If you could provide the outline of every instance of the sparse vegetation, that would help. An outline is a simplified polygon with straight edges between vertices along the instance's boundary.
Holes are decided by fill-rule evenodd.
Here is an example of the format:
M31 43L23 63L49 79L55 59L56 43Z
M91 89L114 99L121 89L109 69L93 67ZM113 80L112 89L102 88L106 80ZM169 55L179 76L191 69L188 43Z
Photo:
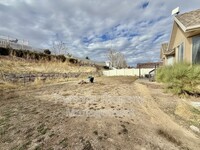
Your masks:
M6 59L2 58L1 60L0 58L0 73L39 73L59 73L78 72L91 72L96 71L96 68L88 66L82 66L74 65L68 62L67 61L63 63L58 61L58 62L39 61L38 62L25 60L23 59L12 58ZM64 56L59 56L62 57Z
M7 90L0 92L1 97L0 114L0 147L4 149L83 149L88 150L95 149L115 149L119 148L126 149L131 149L136 146L140 149L144 148L149 149L177 149L199 149L199 141L198 134L191 132L184 128L185 124L189 126L194 125L199 128L198 124L194 124L193 121L199 122L199 111L195 108L188 111L195 113L180 127L175 121L179 122L182 121L181 116L173 120L164 113L158 106L163 106L159 103L155 103L156 100L151 97L149 90L139 83L132 84L134 79L133 77L102 77L96 79L96 84L77 85L78 80L61 84L57 84L30 87L26 86L26 89ZM161 92L162 99L165 98L167 99L172 98L165 95ZM187 114L179 110L173 114ZM175 108L177 103L170 103ZM117 109L110 109L112 105ZM68 93L67 97L62 95ZM164 105L164 107L169 107L169 105ZM92 110L88 109L93 106ZM112 115L116 112L116 116Z
M181 141L180 141L169 133L168 131L161 129L160 129L157 131L159 135L165 138L169 141L179 146L182 144Z
M69 58L69 62L74 64L78 63L78 60L73 58Z
M176 107L175 110L174 114L180 117L184 120L188 122L190 122L190 124L195 125L195 126L200 127L200 110L186 103L181 102L183 103L181 103L179 102Z
M58 143L63 146L61 147L64 148L68 146L67 142L68 138L67 137L63 139Z
M0 55L9 55L10 53L9 49L8 48L4 48L0 47Z
M73 64L70 62L64 60L66 59L63 55L59 55L61 61L42 61L44 60L38 61L25 59L16 57L4 56L0 56L0 90L11 89L19 88L24 84L32 82L34 86L37 85L42 85L45 81L45 83L54 81L55 82L62 82L68 80L69 77L74 78L80 75L83 76L87 75L89 73L96 74L98 73L95 67L87 66L80 66L77 64ZM51 57L49 54L49 58L51 59Z
M27 50L20 50L9 48L0 48L0 55L7 56L12 56L21 58L29 60L40 61L49 61L60 62L64 62L68 59L63 55L52 55L50 50L46 49L45 51L44 49L44 53L40 52L31 51Z
M168 89L174 93L177 94L183 94L196 95L200 95L200 86L199 88L200 82L200 65L192 65L185 63L179 63L181 64L176 64L172 66L166 66L158 69L157 74L157 81L167 84L167 89Z

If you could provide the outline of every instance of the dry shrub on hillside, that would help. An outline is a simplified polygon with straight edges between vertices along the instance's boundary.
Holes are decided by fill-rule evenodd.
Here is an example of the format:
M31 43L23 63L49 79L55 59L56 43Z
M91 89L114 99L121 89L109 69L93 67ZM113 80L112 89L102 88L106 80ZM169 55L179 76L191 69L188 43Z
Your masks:
M11 59L2 59L4 58L0 59L0 72L5 73L18 73L22 74L29 73L60 73L79 72L96 72L96 68L95 67L85 66L80 66L72 64L66 61L67 62L57 62L51 61L53 62L43 61L37 61L39 62L24 60L20 60L15 58Z

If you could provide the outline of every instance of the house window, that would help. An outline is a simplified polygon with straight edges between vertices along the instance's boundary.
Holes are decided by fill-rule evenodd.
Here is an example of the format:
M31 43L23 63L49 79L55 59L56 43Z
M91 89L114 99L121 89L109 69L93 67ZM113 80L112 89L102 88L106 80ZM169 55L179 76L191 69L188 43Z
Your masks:
M196 36L192 38L193 45L192 50L192 63L195 64L200 64L200 36Z
M184 54L184 50L183 43L179 45L178 48L178 62L183 62Z
M168 56L167 59L167 65L173 65L174 63L174 56Z

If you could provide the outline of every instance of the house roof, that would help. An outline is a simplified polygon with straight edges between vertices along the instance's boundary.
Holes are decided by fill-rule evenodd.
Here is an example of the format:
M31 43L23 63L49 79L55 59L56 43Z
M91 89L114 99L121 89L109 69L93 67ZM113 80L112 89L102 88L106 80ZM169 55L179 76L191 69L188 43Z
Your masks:
M168 43L164 43L161 45L161 49L164 53L165 52L168 50Z
M181 27L184 32L187 32L195 30L200 29L200 9L199 9L192 11L188 12L175 16L175 20L180 27Z
M163 54L165 54L167 52L168 48L168 43L164 43L162 44L161 45L160 54L160 58L164 57L163 56Z
M138 63L136 68L154 68L160 66L162 66L163 63L161 62L149 62L145 63Z

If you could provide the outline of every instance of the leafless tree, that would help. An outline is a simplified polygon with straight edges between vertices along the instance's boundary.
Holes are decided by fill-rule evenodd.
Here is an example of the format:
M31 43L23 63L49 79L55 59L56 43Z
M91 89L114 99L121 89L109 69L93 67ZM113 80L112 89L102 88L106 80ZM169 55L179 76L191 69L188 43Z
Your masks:
M63 42L63 41L60 37L59 39L59 35L57 33L55 36L51 41L51 47L53 48L51 48L54 53L59 55L62 54L67 54L67 51L68 49L65 42Z
M67 54L67 49L66 44L62 41L53 41L52 46L52 48L55 53L60 55L61 54Z
M113 49L109 49L108 51L108 55L107 56L110 63L110 66L118 69L125 68L127 67L127 63L125 58L123 54L122 53L117 51Z

